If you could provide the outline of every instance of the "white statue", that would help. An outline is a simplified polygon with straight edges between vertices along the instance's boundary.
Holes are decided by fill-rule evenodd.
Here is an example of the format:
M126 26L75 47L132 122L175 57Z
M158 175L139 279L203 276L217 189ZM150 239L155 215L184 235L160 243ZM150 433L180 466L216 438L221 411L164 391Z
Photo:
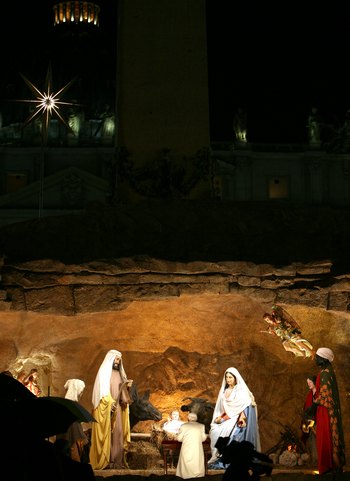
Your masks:
M308 126L309 141L312 143L319 143L320 141L320 121L317 108L313 107L311 112L308 118L308 123L307 128Z
M247 116L243 109L242 108L238 108L238 109L234 116L233 123L233 127L236 139L237 140L241 142L246 142L247 140Z

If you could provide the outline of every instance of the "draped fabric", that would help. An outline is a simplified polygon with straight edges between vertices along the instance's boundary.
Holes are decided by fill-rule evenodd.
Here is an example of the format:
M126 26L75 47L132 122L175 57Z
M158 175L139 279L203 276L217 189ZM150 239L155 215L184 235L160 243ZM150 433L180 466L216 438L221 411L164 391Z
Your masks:
M255 400L253 395L246 384L244 380L236 368L230 366L225 372L214 410L211 427L215 426L214 419L224 413L225 413L232 419L237 418L244 409L251 404L255 404ZM226 385L225 374L228 372L235 376L237 382L230 396L227 399L224 395Z
M304 411L309 407L311 407L313 403L314 396L312 390L310 389L305 399L304 404Z
M90 455L90 463L94 470L101 470L108 466L110 459L111 433L111 410L114 400L109 394L102 398L97 408L93 410L93 416L97 422L92 424L91 442Z
M219 454L215 445L219 437L225 437L230 436L231 440L241 441L246 440L251 442L256 450L260 451L260 439L258 423L258 416L256 403L253 395L246 384L244 380L236 368L230 367L225 372L214 410L213 416L211 424L210 434L212 457L210 461L215 461ZM236 384L228 398L225 395L226 385L225 374L229 372L236 377ZM239 427L237 424L238 417L243 411L247 417L246 427ZM230 418L219 424L213 422L218 416L222 416L224 413Z
M338 387L334 371L330 362L326 367L321 370L317 377L315 402L317 403L316 420L316 440L318 459L318 470L320 475L332 470L341 469L345 466L345 447Z
M85 382L79 379L70 379L68 380L67 380L64 386L66 390L65 398L78 402L85 388Z
M315 434L316 428L316 424L312 427L308 426L308 432L304 432L303 428L308 425L309 420L313 419L315 422L315 416L310 415L305 418L304 414L301 423L301 430L302 432L301 437L301 441L305 447L306 450L311 457L312 464L317 464L316 436ZM309 389L304 402L303 410L304 412L314 404L313 402L315 398L317 390L314 394L312 389Z
M163 430L167 433L176 434L178 433L181 427L184 422L178 419L174 419L176 420L171 420L166 422L163 426Z
M313 405L314 397L313 391L310 389L305 399L303 409L304 411ZM309 437L309 433L302 431L301 440L302 441L305 446ZM304 418L301 424L301 429L304 421Z
M112 432L111 436L110 457L110 462L119 467L122 467L126 462L124 455L128 449L131 438L130 430L129 409L129 404L131 400L125 385L122 381L121 376L119 371L113 370L111 377L111 397L118 402L115 403L115 409L112 416L112 423L111 428Z

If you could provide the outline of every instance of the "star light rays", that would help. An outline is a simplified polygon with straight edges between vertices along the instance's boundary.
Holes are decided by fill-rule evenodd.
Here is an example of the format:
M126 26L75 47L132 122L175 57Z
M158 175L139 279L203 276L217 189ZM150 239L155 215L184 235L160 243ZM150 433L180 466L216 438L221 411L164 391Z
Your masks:
M39 208L38 215L41 219L44 206L44 174L46 150L50 120L52 117L56 117L60 123L66 127L69 132L75 135L70 126L61 113L59 109L63 106L79 106L79 104L62 101L61 98L78 77L74 78L63 87L56 92L53 91L52 72L51 65L49 65L45 81L44 89L42 91L37 87L21 73L20 75L35 97L34 99L16 100L19 102L23 102L34 105L34 111L30 113L29 117L22 124L23 129L38 118L41 118L42 144L42 153L40 163L39 194Z
M71 86L76 81L77 77L74 78L58 91L56 93L53 91L52 74L51 66L49 66L46 77L44 89L42 91L38 88L22 74L20 74L26 84L32 92L35 98L35 99L18 100L19 102L23 102L35 105L34 110L24 122L22 127L24 128L36 119L41 117L42 121L42 135L44 146L47 142L49 125L51 117L56 117L60 123L66 127L68 131L74 135L74 133L68 123L60 112L60 107L65 106L80 105L75 103L62 101L61 98Z

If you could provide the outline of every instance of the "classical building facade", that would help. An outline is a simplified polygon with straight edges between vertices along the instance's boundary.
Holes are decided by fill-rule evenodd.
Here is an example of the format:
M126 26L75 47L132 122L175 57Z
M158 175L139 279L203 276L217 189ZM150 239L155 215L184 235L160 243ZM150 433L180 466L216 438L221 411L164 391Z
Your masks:
M214 199L238 202L285 202L328 205L348 205L350 201L349 169L350 155L346 142L340 150L326 150L319 139L310 138L306 145L263 145L250 142L244 119L238 123L227 142L216 142L210 136L205 0L195 2L166 0L119 0L115 25L116 60L112 57L113 68L107 71L109 60L104 37L96 34L98 27L93 26L89 36L82 35L83 26L75 33L76 18L98 19L100 1L75 16L57 44L56 37L53 50L57 55L57 45L67 52L67 62L63 56L53 72L71 74L80 59L83 79L89 78L89 55L100 51L101 85L93 81L88 90L91 105L71 104L65 114L70 131L55 118L50 119L47 140L43 141L40 119L23 126L28 112L23 110L14 111L18 104L8 107L0 124L0 225L30 218L83 211L91 202L116 205L118 201L131 202L146 198ZM79 2L60 2L55 11L55 29L60 29L72 3L79 7ZM80 83L73 88L72 96L79 96ZM107 78L115 76L116 89ZM71 41L76 49L69 47Z
M213 182L214 194L216 198L224 200L241 202L248 201L260 202L273 201L338 206L350 205L350 179L349 175L350 153L328 152L324 149L314 150L309 145L249 144L243 149L235 147L233 142L212 143Z

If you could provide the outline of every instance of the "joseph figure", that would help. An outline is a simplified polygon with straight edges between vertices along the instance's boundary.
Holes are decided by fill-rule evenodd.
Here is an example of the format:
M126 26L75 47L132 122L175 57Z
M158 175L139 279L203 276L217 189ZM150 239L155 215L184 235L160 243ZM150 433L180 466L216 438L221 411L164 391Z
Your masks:
M132 401L129 394L129 390L132 384L132 380L128 380L123 366L122 355L118 350L110 350L107 353L99 369L95 380L92 397L93 409L93 416L97 422L92 424L91 444L90 455L90 462L94 470L100 470L107 467L114 468L120 468L127 467L126 455L131 438L130 433L129 406Z

